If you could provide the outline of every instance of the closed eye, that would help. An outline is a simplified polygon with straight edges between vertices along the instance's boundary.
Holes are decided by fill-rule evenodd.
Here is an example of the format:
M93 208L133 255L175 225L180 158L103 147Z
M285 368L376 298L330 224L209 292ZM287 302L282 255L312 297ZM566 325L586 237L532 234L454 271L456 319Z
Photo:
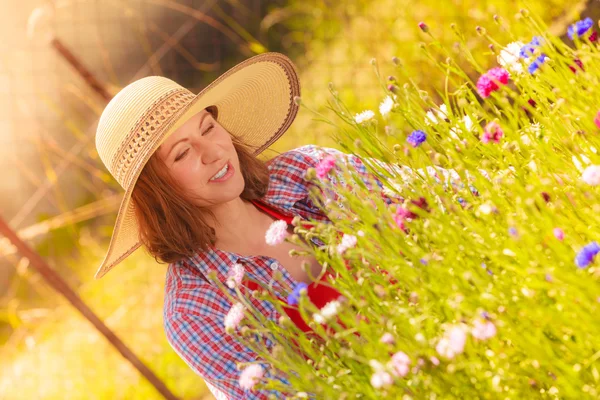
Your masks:
M178 155L175 159L176 162L184 158L188 152L189 150L190 149L186 149L186 150ZM213 130L214 126L214 124L210 124L203 134L204 135L208 133Z

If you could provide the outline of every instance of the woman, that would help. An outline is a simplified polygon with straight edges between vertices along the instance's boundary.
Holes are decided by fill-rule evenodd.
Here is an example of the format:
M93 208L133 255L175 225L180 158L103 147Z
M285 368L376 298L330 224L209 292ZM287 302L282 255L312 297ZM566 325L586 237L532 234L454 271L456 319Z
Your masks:
M100 278L135 250L142 246L160 262L168 263L165 290L164 325L169 342L186 363L203 378L217 397L235 399L265 399L270 394L281 397L281 393L267 390L247 391L240 387L237 363L256 361L256 354L224 331L224 318L232 305L211 276L225 285L233 268L244 268L246 277L274 288L290 291L299 282L310 283L309 272L316 277L322 268L313 257L290 257L289 252L298 246L288 242L269 247L264 240L267 229L277 218L289 221L295 216L323 221L329 220L308 198L310 184L304 177L307 169L315 166L327 155L332 155L349 164L366 176L366 169L358 159L333 149L318 150L315 146L304 146L282 154L265 163L255 157L287 131L298 110L295 99L300 93L296 71L289 58L277 53L266 53L248 59L229 70L196 95L164 77L146 77L132 83L121 90L109 103L100 118L96 138L96 146L103 163L125 190L107 253L96 274ZM279 316L271 302L252 298L253 305L267 318L276 321ZM272 278L276 270L283 276L278 282ZM308 270L301 267L303 262L308 264Z

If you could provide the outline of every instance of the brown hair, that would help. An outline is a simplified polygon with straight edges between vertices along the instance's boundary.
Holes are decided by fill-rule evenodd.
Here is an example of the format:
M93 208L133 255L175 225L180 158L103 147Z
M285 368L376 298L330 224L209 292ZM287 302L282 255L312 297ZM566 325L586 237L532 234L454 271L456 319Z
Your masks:
M214 229L206 223L206 217L210 217L214 222L214 214L208 209L195 205L190 197L170 175L162 159L155 153L149 160L140 174L132 194L136 216L140 230L140 240L157 262L172 263L194 255L198 251L207 251L216 241ZM263 197L267 192L269 180L269 172L265 163L252 154L248 148L238 139L232 135L232 141L239 158L241 172L245 182L245 186L240 196L244 200L248 201Z

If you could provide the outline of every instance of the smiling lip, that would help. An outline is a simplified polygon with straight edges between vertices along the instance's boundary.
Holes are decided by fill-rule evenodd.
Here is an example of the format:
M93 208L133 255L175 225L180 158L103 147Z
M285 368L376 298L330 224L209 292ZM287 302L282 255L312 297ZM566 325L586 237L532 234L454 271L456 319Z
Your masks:
M228 165L228 169L224 176L218 179L214 179L208 181L210 182L221 182L225 181L231 177L234 173L234 171L233 167L229 161L226 165Z

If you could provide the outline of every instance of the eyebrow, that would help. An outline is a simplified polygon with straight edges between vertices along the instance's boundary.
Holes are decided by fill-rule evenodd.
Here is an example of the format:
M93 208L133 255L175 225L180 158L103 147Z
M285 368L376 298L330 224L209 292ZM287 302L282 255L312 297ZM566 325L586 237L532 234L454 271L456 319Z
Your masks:
M167 154L167 158L168 157L178 143L189 140L187 139L189 138L182 138L174 143L171 147L171 148ZM202 127L204 120L204 119L211 113L207 112L201 117L198 127Z

